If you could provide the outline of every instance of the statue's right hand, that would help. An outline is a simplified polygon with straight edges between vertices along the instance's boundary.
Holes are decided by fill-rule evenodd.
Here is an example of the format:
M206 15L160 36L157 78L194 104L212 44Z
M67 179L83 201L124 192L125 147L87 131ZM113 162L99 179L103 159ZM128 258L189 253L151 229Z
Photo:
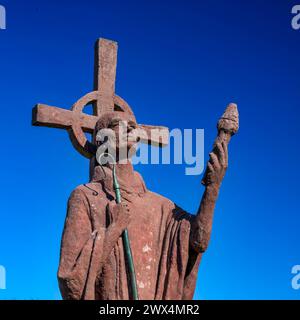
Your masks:
M130 209L127 203L119 203L121 204L117 204L111 209L111 213L112 223L114 223L122 226L122 228L126 228L130 222L131 218L131 214Z

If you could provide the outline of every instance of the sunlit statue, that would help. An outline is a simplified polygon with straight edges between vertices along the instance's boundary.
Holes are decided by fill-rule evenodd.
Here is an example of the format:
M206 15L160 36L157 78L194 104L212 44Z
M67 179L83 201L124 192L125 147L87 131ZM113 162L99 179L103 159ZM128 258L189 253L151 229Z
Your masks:
M189 214L168 199L148 190L140 174L134 170L130 161L126 164L120 164L117 156L116 171L122 196L122 204L116 204L113 183L112 164L96 165L91 182L77 187L70 196L68 210L62 242L60 266L58 274L61 292L64 299L99 299L103 300L130 299L131 295L123 243L121 235L127 228L135 269L135 274L139 299L192 299L194 292L199 264L203 253L207 248L211 233L214 209L220 188L228 163L227 140L219 138L230 136L235 128L225 131L219 130L219 134L207 165L204 182L205 190L196 215ZM131 139L131 134L138 126L134 117L122 112L104 114L97 122L95 136L99 130L108 129L115 131L117 154L131 154L137 142ZM128 123L127 139L128 143L120 144L118 135L120 122ZM227 116L236 110L236 106L232 105L227 110ZM229 120L224 115L220 121L232 122L235 126L237 122ZM121 147L128 148L123 153Z
M91 179L88 183L78 186L72 193L68 201L67 212L61 245L58 279L62 297L66 299L104 300L139 299L159 300L166 299L193 299L200 259L208 246L211 233L214 210L222 181L228 165L228 154L227 147L231 137L238 129L238 113L236 105L230 104L218 123L218 133L202 181L205 188L198 210L195 214L188 213L166 198L148 190L140 174L134 170L131 161L139 143L144 142L161 146L167 141L158 136L148 136L158 127L138 124L132 111L128 104L114 93L117 55L117 42L100 38L96 43L95 54L95 73L94 90L81 98L68 110L42 104L38 104L33 110L33 125L66 129L75 148L84 156L91 159ZM93 103L93 115L88 115L83 112L85 106ZM86 131L93 134L93 141L88 141L85 135ZM107 139L103 132L109 133L116 139ZM120 136L121 128L125 125L125 135ZM177 186L184 192L182 185ZM106 158L114 160L105 162Z

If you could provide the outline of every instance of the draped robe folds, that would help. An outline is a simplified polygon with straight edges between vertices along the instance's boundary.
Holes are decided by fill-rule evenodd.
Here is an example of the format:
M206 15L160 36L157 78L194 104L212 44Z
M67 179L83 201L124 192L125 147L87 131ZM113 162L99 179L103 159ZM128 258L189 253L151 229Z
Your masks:
M169 200L147 189L140 174L134 171L134 179L127 181L119 180L122 201L130 204L132 219L127 227L131 246L136 276L139 299L158 300L181 300L193 298L199 264L202 254L194 251L190 244L190 238L191 222L194 216L185 212ZM63 233L58 277L61 294L64 299L107 300L125 300L130 299L122 237L119 237L106 259L103 259L104 244L108 241L107 229L111 222L111 208L116 205L113 187L112 172L108 167L95 166L94 175L90 183L77 187L72 193L69 199L67 216Z

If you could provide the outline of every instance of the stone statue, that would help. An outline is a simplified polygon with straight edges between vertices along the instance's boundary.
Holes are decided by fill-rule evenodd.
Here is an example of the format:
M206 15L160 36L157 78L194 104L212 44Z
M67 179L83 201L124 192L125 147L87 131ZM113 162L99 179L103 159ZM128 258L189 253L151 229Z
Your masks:
M236 105L230 104L218 124L218 136L213 147L202 182L205 189L197 214L193 215L186 212L171 201L162 196L148 190L140 174L134 170L130 160L123 164L120 160L121 149L126 147L125 154L134 149L139 141L161 145L166 143L167 137L148 137L149 130L156 127L138 124L130 108L125 101L114 94L114 86L116 51L114 42L101 39L96 46L96 64L99 68L95 81L96 90L79 100L70 111L42 105L35 107L33 115L33 124L38 125L56 127L67 129L74 145L80 153L91 158L91 179L89 183L81 185L72 192L68 202L67 215L62 240L58 277L61 293L64 299L111 300L133 299L129 282L128 269L122 235L127 230L129 238L139 299L159 300L166 299L192 299L194 292L199 264L203 253L207 248L211 233L214 209L222 181L228 165L228 153L227 148L230 138L238 129L238 114ZM98 162L95 156L96 150L104 141L97 141L97 133L104 129L112 130L116 135L116 164L107 163L104 165ZM128 143L123 146L118 139L119 126L123 121L128 124L127 137ZM114 187L113 168L117 174L122 199L122 203L116 203L116 191ZM82 113L83 106L91 102L95 104L95 112L92 117ZM93 142L86 141L83 131L93 132ZM133 132L141 132L133 139L129 139Z

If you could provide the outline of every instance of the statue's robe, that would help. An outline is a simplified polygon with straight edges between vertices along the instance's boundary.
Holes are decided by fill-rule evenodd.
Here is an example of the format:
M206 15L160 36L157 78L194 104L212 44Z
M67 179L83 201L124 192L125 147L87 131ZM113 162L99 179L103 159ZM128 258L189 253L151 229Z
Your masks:
M132 218L127 228L131 246L136 275L139 299L159 300L164 299L193 299L198 269L202 253L197 253L190 244L190 238L191 222L194 216L185 212L169 200L160 195L147 190L143 180L139 173L135 172L133 181L119 181L123 201L129 203L132 213ZM107 235L106 231L111 222L111 208L115 205L115 194L113 188L112 173L110 169L97 166L91 183L77 187L72 193L69 199L67 216L62 239L60 263L58 273L59 285L63 299L118 300L129 299L128 285L123 245L121 235L105 261L102 256L104 240Z

